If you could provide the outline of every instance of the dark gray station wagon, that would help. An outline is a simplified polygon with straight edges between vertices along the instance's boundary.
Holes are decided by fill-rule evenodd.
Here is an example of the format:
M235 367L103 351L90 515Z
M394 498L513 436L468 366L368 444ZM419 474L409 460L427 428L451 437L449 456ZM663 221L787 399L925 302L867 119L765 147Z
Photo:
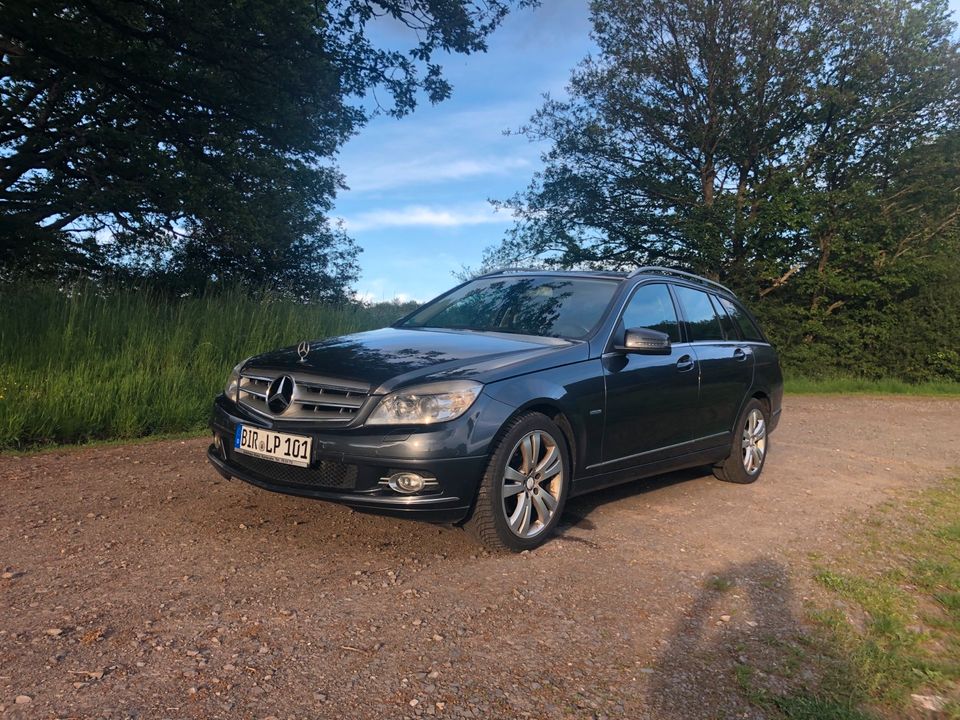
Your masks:
M782 378L777 355L750 314L727 288L711 281L669 268L645 267L629 273L502 270L469 281L436 298L388 328L301 344L250 358L236 366L214 407L209 460L220 473L274 491L347 504L359 510L465 525L489 548L519 550L534 548L549 538L569 497L622 482L686 467L710 465L719 479L746 484L760 477L781 411Z

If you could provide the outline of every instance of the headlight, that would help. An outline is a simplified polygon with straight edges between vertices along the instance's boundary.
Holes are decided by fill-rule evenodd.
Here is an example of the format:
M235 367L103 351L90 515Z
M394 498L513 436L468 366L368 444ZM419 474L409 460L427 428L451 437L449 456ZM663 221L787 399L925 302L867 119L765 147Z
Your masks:
M234 402L238 402L238 392L240 381L240 371L250 358L247 358L238 364L232 369L224 389L224 393L226 397Z
M483 388L482 384L471 381L450 381L418 386L384 396L365 423L371 425L430 424L451 420L461 416L471 407Z

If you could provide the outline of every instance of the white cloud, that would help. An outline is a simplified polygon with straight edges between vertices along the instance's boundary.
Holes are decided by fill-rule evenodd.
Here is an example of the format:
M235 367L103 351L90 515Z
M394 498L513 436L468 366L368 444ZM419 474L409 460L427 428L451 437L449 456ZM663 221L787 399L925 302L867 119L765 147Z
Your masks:
M367 162L353 170L347 170L347 183L353 192L366 192L413 185L461 180L474 177L492 175L506 175L516 170L528 168L531 164L529 160L521 157L480 159L464 158L448 160L442 160L436 157L422 157L417 159L401 162L387 163Z
M421 294L406 292L398 290L398 278L375 277L361 282L355 291L355 296L358 301L366 303L392 302L401 303L412 302L423 303L429 295L425 296ZM403 283L409 286L409 282L404 279Z
M496 213L493 207L486 203L476 203L472 205L448 207L433 207L418 205L411 205L396 209L384 209L362 212L350 218L344 218L346 229L350 232L366 231L391 227L410 227L414 226L451 228L471 225L494 224L506 224L512 221L512 216L507 213Z
M377 267L376 272L364 273L355 288L356 295L365 302L412 302L423 303L461 282L454 274L462 269L464 260L458 249L451 252L439 251L427 253L380 253L374 262Z
M392 302L400 304L410 302L422 303L426 301L411 296L405 293L399 292L389 296L381 292L374 290L367 290L363 291L357 291L354 296L357 301L362 303L369 304L384 302Z
M495 178L512 178L518 186L525 184L534 167L540 164L541 145L518 137L504 137L503 130L517 127L526 121L536 104L526 99L475 107L459 111L444 107L426 107L418 109L416 116L409 122L386 117L375 118L360 134L345 145L340 154L338 163L350 190L346 196L408 188L417 185L428 185Z

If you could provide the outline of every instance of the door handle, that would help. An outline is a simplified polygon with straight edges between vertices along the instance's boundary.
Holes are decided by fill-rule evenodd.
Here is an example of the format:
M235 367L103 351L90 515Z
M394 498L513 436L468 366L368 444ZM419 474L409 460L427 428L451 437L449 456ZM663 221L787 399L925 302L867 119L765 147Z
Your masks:
M748 356L746 352L741 348L737 347L733 354L734 359L739 362L745 362Z
M677 370L680 372L685 372L693 369L695 365L695 361L689 354L685 354L679 358L676 364Z

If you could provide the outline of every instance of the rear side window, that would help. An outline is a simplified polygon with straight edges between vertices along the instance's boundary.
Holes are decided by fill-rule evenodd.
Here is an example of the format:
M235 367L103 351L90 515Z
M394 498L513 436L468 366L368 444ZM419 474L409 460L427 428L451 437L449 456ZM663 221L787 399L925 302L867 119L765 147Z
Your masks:
M725 339L721 325L708 294L697 290L680 286L674 286L687 322L689 338L690 342L703 341L721 341Z
M641 285L634 294L624 311L622 321L624 328L647 328L668 334L672 342L676 343L680 341L679 327L676 312L667 286L663 284Z
M725 336L727 340L737 340L741 338L738 330L733 321L721 305L718 296L710 295L716 313L719 319Z
M745 340L763 342L763 337L761 332L741 307L737 304L725 298L718 298L721 304L724 309L740 329L742 335Z

